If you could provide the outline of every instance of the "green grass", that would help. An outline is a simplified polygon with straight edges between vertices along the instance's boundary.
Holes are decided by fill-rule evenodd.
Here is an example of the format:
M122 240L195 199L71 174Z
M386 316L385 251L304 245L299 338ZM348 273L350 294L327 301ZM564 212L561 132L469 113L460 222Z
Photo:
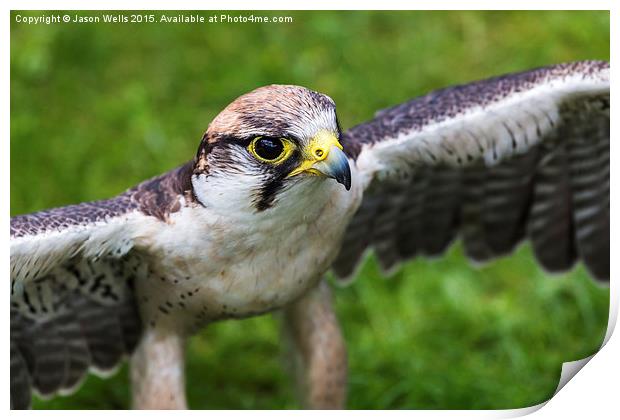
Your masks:
M324 92L336 101L341 122L347 127L371 117L375 111L439 87L562 61L609 58L609 14L605 12L345 12L281 12L294 17L292 24L140 25L72 25L28 26L11 23L11 214L16 214L114 195L132 185L190 158L211 118L237 95L267 83L296 83ZM581 265L567 275L551 276L539 270L528 246L520 247L516 254L479 268L470 266L458 244L441 260L414 260L386 279L372 258L364 264L356 283L335 293L336 305L348 344L350 364L348 408L516 408L539 403L553 394L563 362L584 357L598 349L606 330L609 292L593 283ZM290 381L282 367L278 321L269 315L242 321L227 321L212 325L190 341L188 352L188 395L192 408L297 408ZM108 381L91 377L75 396L34 403L36 408L123 408L129 406L126 367Z

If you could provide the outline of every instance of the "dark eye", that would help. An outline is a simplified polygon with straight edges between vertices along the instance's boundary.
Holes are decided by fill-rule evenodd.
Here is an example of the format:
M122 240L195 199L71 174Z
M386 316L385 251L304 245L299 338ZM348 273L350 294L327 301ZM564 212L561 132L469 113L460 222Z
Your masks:
M257 137L252 142L249 149L251 153L261 160L268 162L275 162L281 159L286 154L285 152L287 148L284 139L265 137Z

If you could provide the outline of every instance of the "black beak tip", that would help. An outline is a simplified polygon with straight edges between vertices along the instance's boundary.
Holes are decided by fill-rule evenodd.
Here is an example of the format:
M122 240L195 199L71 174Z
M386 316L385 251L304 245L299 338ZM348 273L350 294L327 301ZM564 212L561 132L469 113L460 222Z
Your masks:
M351 188L351 175L350 168L347 163L346 168L343 168L342 172L336 177L336 181L343 185L348 192Z

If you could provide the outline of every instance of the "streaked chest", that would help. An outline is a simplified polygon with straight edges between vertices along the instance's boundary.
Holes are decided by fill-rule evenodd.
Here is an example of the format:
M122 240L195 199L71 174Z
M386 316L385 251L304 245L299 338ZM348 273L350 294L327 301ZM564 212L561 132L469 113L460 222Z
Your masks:
M357 188L347 191L336 183L317 183L314 189L311 184L299 203L284 204L263 212L238 214L224 214L211 211L204 207L188 207L175 214L169 224L157 231L148 245L155 258L151 260L151 274L139 284L139 293L148 294L149 300L143 311L151 321L177 323L179 319L190 328L198 328L210 321L223 318L242 318L274 310L293 301L318 282L337 255L344 230L361 197L361 191Z

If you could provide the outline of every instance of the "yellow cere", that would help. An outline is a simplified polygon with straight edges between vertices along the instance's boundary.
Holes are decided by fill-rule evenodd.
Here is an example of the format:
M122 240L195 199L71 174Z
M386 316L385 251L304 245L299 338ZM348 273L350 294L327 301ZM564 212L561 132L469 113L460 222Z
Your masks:
M335 134L327 130L320 130L310 141L308 147L302 150L303 159L300 165L289 174L288 177L304 172L316 175L320 175L321 173L312 167L315 163L326 159L332 146L335 146L342 150L343 148L339 142Z

